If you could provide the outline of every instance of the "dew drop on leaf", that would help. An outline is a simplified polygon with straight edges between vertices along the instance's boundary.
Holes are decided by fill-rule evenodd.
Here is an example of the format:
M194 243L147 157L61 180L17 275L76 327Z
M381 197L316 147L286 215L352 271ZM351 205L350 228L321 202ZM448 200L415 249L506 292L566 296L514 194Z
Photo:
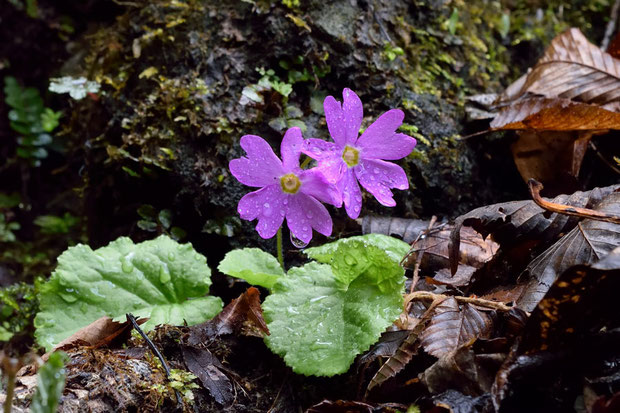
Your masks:
M170 273L166 267L167 266L162 266L160 267L159 276L159 281L162 283L166 283L170 281L171 280L171 276Z
M350 266L357 264L357 259L351 255L346 255L344 258L346 264Z
M125 259L121 259L121 265L122 271L126 273L130 273L132 272L134 268L132 264L129 260Z

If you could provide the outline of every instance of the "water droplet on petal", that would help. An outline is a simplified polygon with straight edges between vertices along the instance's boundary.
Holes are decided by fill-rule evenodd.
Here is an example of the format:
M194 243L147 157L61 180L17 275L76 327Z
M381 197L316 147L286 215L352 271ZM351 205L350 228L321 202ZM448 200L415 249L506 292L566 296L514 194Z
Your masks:
M294 247L295 246L297 248L304 248L309 244L297 238L291 233L290 236L290 240Z
M267 217L271 216L272 212L272 209L269 203L264 203L263 206L263 214Z
M171 261L174 261L176 257L174 253L170 252L168 255L168 259Z
M313 212L310 210L308 210L306 214L306 216L309 220L310 219L313 217Z

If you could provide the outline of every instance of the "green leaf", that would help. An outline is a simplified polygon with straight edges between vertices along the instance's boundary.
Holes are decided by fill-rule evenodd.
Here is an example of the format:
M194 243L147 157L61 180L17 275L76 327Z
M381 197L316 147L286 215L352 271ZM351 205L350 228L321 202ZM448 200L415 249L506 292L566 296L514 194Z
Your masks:
M379 234L368 234L366 235L358 236L341 239L337 241L320 246L306 249L304 251L307 256L321 263L331 263L339 248L343 245L354 243L362 242L364 246L373 246L383 250L392 258L399 262L409 252L410 245L396 238ZM363 247L362 250L357 252L352 253L364 255Z
M152 205L148 204L144 204L139 207L138 206L137 212L142 218L152 220L157 216L157 212L155 208Z
M41 124L44 131L48 132L52 132L59 124L59 120L62 115L62 112L56 112L49 108L45 108L41 115Z
M145 231L151 232L155 232L158 228L158 224L156 222L145 220L140 220L137 222L137 226L141 229Z
M308 375L329 376L345 372L358 354L364 351L377 341L380 335L400 314L402 305L402 292L404 284L404 271L399 262L409 249L408 243L378 233L341 240L305 251L308 256L324 264L312 263L300 268L293 268L273 286L272 293L264 302L263 307L271 335L265 339L267 344L274 352L283 356L287 364L296 372Z
M167 229L170 228L172 219L172 211L168 209L164 209L159 212L158 218L163 228Z
M21 202L21 198L19 194L19 193L16 192L9 194L4 193L0 192L0 209L5 208L12 208L16 206Z
M210 271L204 256L196 252L190 244L179 244L166 236L161 236L156 239L135 244L128 238L119 238L108 245L93 251L90 247L80 244L66 250L58 259L58 265L48 282L41 287L40 300L40 310L34 321L36 329L35 335L39 343L49 349L78 330L105 315L121 320L130 312L139 317L151 317L143 326L146 331L161 323L180 325L186 322L191 326L214 317L222 309L222 302L219 298L207 296L210 284Z
M285 361L295 372L307 375L330 376L346 372L357 355L366 350L379 339L380 335L400 314L403 301L402 294L404 283L404 270L389 274L393 281L391 290L379 289L375 273L365 272L351 282L345 292L329 265L312 262L303 267L290 269L287 277L283 277L275 284L272 295L268 296L263 304L264 315L271 334L264 339L270 349L283 357Z
M175 226L173 226L170 230L170 236L174 239L178 241L181 240L187 236L187 235L186 231L179 227Z
M45 234L65 234L69 232L69 230L79 222L78 218L75 217L69 213L65 213L62 217L50 215L45 215L37 217L34 221L34 224L41 227L41 232Z
M262 286L271 290L278 279L284 276L284 272L274 256L257 248L246 248L234 250L229 252L220 263L218 267L219 271L230 276L242 279L253 285Z
M64 366L68 359L67 355L63 352L55 352L50 355L48 360L39 370L37 378L37 387L32 399L30 410L31 413L55 413L65 385L66 374L64 368Z

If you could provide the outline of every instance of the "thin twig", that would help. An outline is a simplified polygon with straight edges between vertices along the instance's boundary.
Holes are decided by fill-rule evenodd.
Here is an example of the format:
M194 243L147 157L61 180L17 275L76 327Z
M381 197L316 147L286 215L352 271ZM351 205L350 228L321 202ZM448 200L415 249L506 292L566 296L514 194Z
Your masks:
M405 303L409 303L412 301L435 301L439 299L446 299L451 297L455 298L458 303L466 303L475 305L500 311L510 311L513 307L505 305L505 304L476 297L450 296L442 294L437 294L426 291L419 291L412 293L405 296Z
M282 381L282 383L274 400L268 411L268 413L270 413L275 409L276 405L277 402L284 386L287 382L288 376L288 371L287 371Z
M133 327L140 335L145 341L147 345L153 353L160 361L164 369L167 379L170 380L170 369L161 353L155 345L139 326L135 318L130 312L126 314L127 321L131 323ZM175 389L175 393L177 401L177 403L182 404L182 399L181 395L179 391Z
M614 165L607 160L602 154L597 147L592 141L591 142L590 140L589 145L595 152L598 158L608 167L615 173L620 175L620 169L619 169Z
M620 224L620 216L606 213L590 209L555 203L544 200L540 195L540 191L544 188L543 184L531 178L528 182L531 195L535 203L542 208L549 211L565 215L573 216L607 222L616 224Z
M601 44L601 49L606 51L608 47L615 30L618 18L620 7L620 0L616 0L611 10L611 16L609 21L607 25L603 40Z

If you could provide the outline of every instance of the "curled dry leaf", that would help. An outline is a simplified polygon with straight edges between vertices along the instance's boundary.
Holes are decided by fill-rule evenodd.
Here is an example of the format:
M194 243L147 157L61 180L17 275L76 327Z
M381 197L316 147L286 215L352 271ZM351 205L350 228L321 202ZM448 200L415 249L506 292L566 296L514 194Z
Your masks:
M449 256L450 235L453 227L449 226L432 230L424 237L414 243L402 263L405 268L413 269L419 254L423 254L420 267L428 271L437 271L433 280L438 282L458 286L466 285L476 269L480 268L487 262L493 258L499 247L497 243L490 239L483 239L479 233L468 227L461 227L460 232L461 243L459 247L458 262L458 272L452 277L443 270L449 266Z
M249 336L254 336L262 338L265 334L269 334L268 328L263 318L262 310L260 302L260 291L254 287L250 287L241 295L236 299L232 300L218 315L211 320L201 324L190 327L189 332L188 344L192 345L196 345L207 342L218 336L235 333L239 333Z
M432 318L428 326L420 335L421 344L427 353L439 358L453 351L458 347L478 337L488 337L492 327L492 320L487 314L466 303L459 305L455 298L450 297L438 305Z
M450 271L455 274L459 266L460 236L462 226L469 226L486 238L489 234L503 248L508 248L529 241L546 243L556 239L560 234L570 231L577 223L579 219L555 213L550 214L530 200L494 204L475 209L457 218L450 236ZM560 195L551 200L555 203L587 208L591 208L609 194L619 189L620 185L614 185L609 187L595 188L586 192L576 192L570 195Z
M524 271L532 277L517 302L517 306L527 311L532 311L546 293L557 277L571 266L579 264L591 264L601 259L620 244L620 224L585 219L574 228L530 263ZM613 192L601 201L595 210L615 215L620 215L620 192Z
M518 80L512 88L508 88L500 98L500 102L513 101L528 93L553 98L557 97L600 105L604 105L620 101L620 61L588 41L584 35L576 28L571 28L554 38L542 57L527 75Z

